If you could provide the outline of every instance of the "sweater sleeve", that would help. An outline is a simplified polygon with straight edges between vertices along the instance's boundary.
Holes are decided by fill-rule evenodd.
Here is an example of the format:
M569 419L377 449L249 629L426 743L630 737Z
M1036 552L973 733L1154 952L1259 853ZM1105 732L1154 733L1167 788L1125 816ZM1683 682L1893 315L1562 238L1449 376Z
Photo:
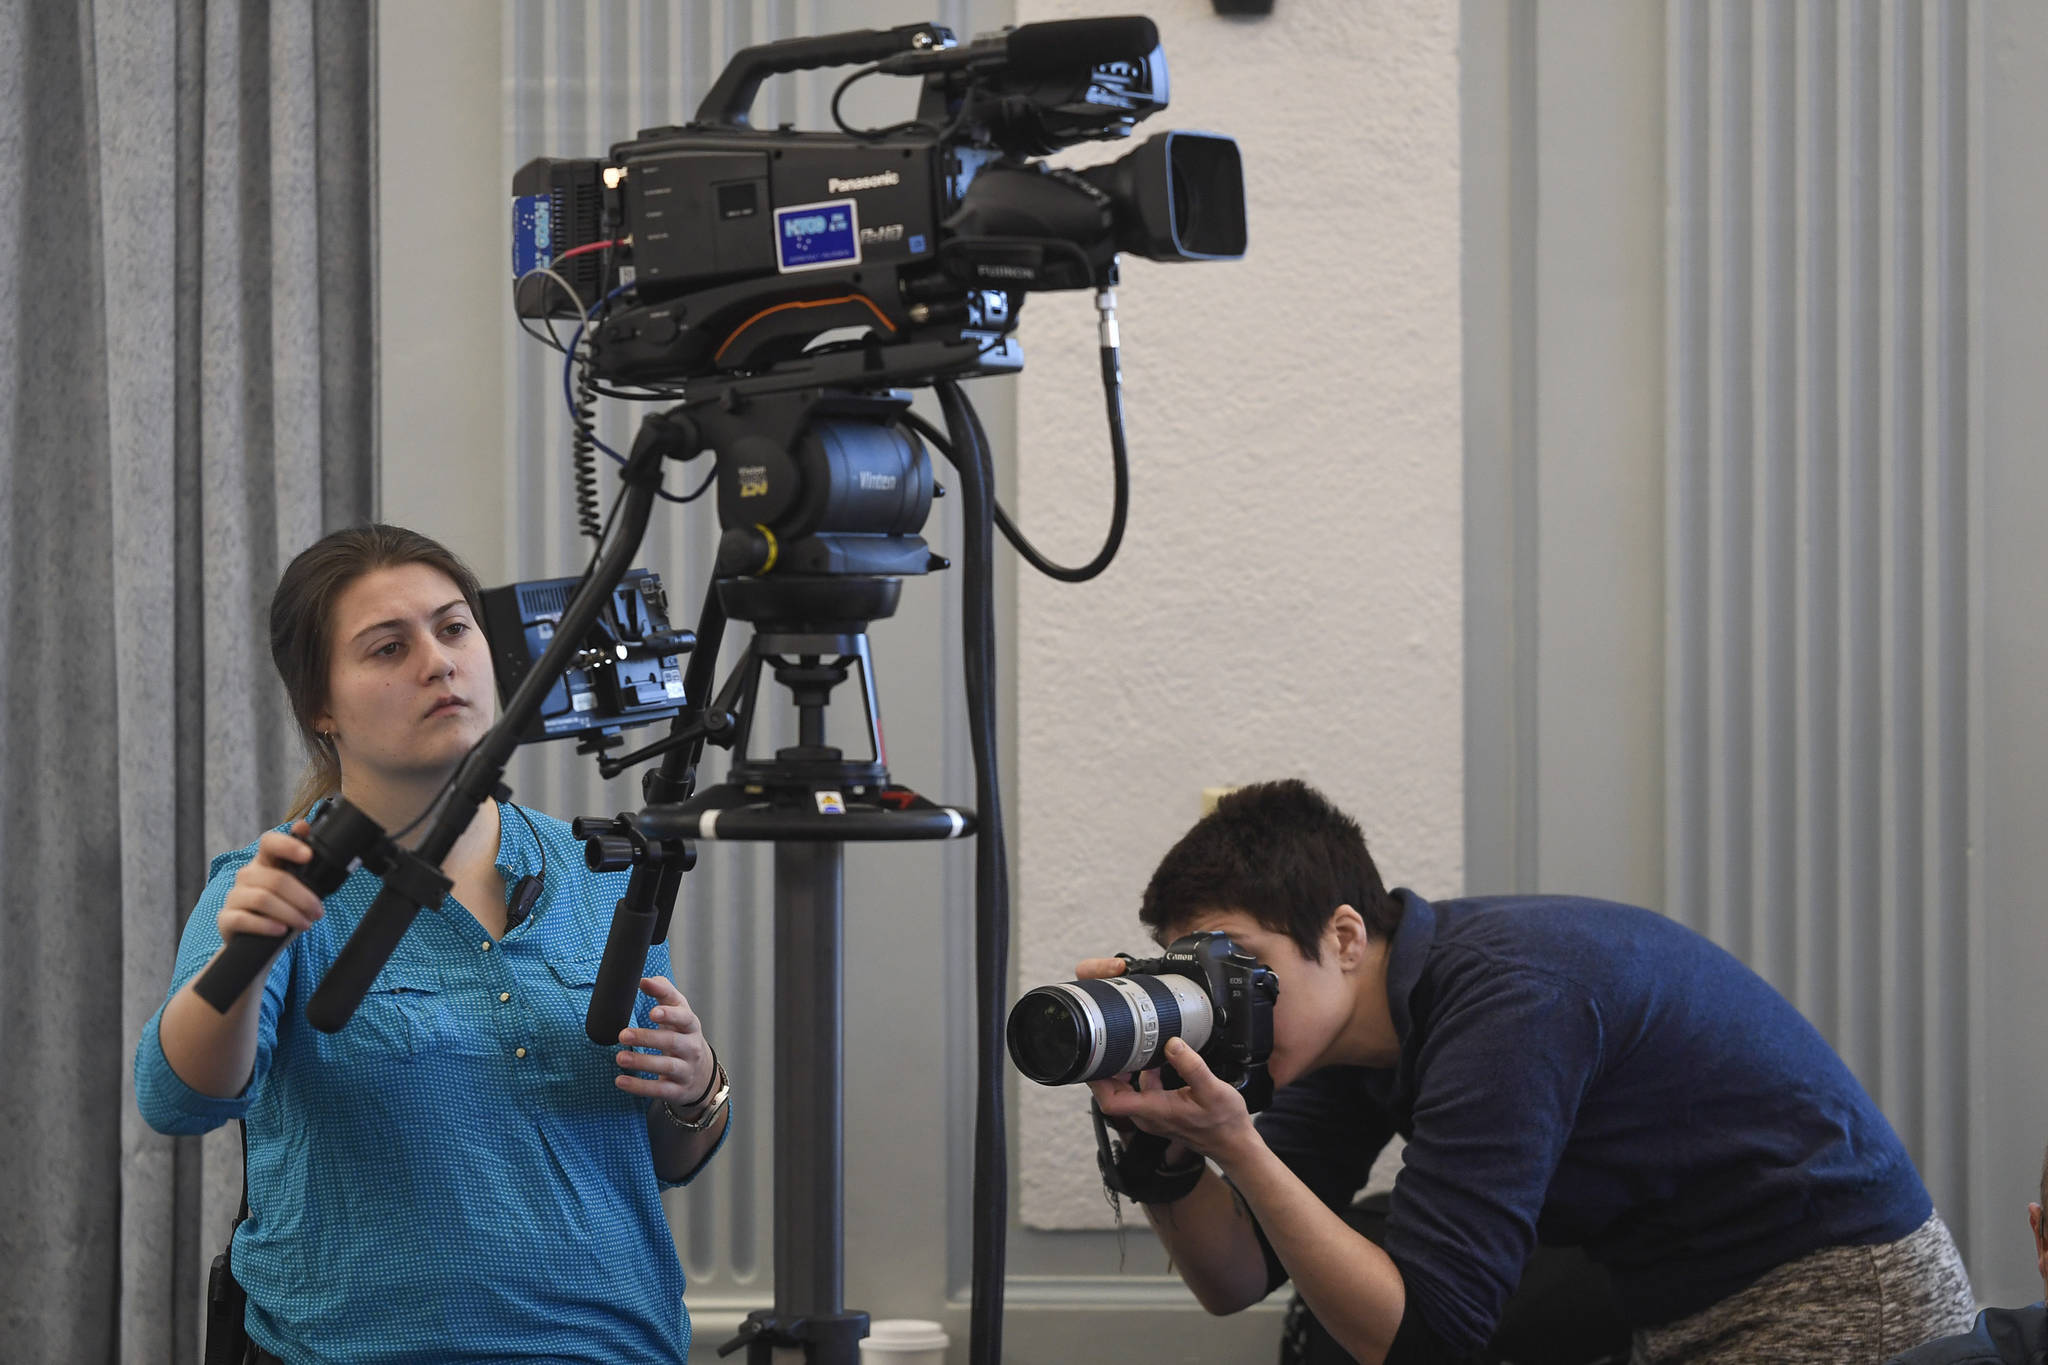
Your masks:
M1415 1065L1416 1093L1410 1136L1391 1202L1385 1249L1403 1276L1410 1311L1460 1353L1476 1351L1488 1340L1536 1242L1536 1227L1549 1186L1602 1057L1603 1029L1595 1001L1575 983L1538 973L1474 963L1474 970L1446 970Z
M294 945L278 955L262 988L256 1057L250 1081L239 1096L222 1098L205 1095L191 1088L172 1069L163 1051L160 1034L163 1005L148 1021L138 1043L134 1065L136 1097L141 1116L153 1129L168 1134L198 1134L245 1116L268 1071L275 1049L278 1023L288 983ZM254 845L215 859L208 884L185 924L165 1004L207 965L222 944L216 920L237 872L254 857Z
M1376 1158L1395 1132L1391 1118L1367 1096L1359 1067L1330 1067L1314 1073L1277 1092L1272 1105L1254 1121L1264 1142L1326 1205L1341 1214L1364 1185ZM1254 1219L1254 1226L1266 1264L1268 1294L1290 1276Z

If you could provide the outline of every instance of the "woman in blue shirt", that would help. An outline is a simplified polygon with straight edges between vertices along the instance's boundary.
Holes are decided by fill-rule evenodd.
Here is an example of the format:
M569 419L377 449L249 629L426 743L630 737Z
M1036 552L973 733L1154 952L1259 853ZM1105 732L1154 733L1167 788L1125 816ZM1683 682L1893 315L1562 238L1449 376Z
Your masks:
M333 533L296 557L271 601L271 648L312 761L289 822L213 862L209 883L185 930L168 999L139 1040L135 1085L143 1117L160 1132L197 1134L236 1118L247 1122L250 1214L234 1236L233 1267L248 1296L247 1329L257 1351L286 1362L684 1360L690 1339L681 1272L658 1193L689 1180L719 1147L729 1124L726 1081L695 1014L670 979L666 946L653 949L634 1016L617 1049L592 1046L582 1028L623 874L592 874L562 821L488 800L443 863L452 891L417 917L347 1027L328 1035L307 1025L305 1004L380 888L360 867L324 904L290 870L310 857L303 820L321 800L340 794L388 831L413 824L493 718L493 677L474 575L447 549L412 531L377 524ZM268 934L281 946L267 973L222 1016L190 986L231 933ZM530 910L511 891L538 878Z

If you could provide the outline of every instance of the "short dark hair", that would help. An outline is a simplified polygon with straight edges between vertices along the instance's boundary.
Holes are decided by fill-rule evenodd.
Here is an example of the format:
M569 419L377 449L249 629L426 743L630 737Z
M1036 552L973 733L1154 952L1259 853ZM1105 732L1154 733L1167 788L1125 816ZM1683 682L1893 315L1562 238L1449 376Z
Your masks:
M441 571L456 585L481 630L480 582L464 562L443 545L411 529L372 522L331 532L297 555L286 568L272 597L269 623L271 652L308 756L308 766L293 798L289 819L304 817L320 799L340 792L339 760L331 742L318 732L312 719L327 706L332 654L333 609L340 596L357 579L377 569L418 563Z
M1318 961L1321 936L1338 906L1348 904L1359 913L1371 938L1388 939L1401 921L1402 904L1387 892L1357 823L1305 782L1291 779L1243 786L1222 798L1214 810L1194 825L1161 860L1142 896L1139 918L1160 939L1202 912L1241 909L1269 931L1288 934L1307 960Z

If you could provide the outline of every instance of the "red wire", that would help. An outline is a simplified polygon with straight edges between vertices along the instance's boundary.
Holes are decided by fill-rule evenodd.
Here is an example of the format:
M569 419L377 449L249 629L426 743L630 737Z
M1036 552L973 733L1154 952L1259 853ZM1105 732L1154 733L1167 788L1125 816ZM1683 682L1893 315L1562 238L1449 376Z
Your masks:
M616 246L620 244L618 240L609 240L582 245L562 253L552 258L550 265L557 264L572 257L607 248Z

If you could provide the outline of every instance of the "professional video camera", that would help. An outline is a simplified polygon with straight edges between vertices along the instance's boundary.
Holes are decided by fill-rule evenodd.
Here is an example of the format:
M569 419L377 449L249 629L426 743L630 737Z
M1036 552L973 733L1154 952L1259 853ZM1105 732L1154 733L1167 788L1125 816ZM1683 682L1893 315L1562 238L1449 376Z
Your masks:
M612 148L608 159L535 159L515 174L515 262L523 277L514 299L523 317L572 317L630 284L631 305L597 309L590 346L593 369L601 379L666 383L760 368L796 357L828 331L860 327L876 348L962 345L991 351L1014 324L1018 291L1109 286L1119 251L1159 260L1236 259L1246 248L1241 163L1233 140L1196 133L1162 132L1117 162L1074 173L1022 160L1087 140L1121 138L1167 103L1167 70L1154 24L1140 17L1033 24L959 47L936 25L769 45L730 64L688 127L654 128ZM915 120L880 130L848 128L832 100L839 133L753 130L747 114L763 78L774 71L869 60L839 88L875 72L924 78ZM567 289L528 271L554 257Z
M1260 1112L1271 1103L1272 1087L1266 1064L1272 1049L1272 1011L1279 989L1275 974L1219 931L1199 931L1174 940L1159 958L1140 959L1119 953L1126 966L1121 976L1060 983L1028 990L1013 1007L1007 1025L1007 1045L1016 1067L1032 1081L1049 1086L1079 1083L1157 1068L1167 1089L1184 1083L1163 1057L1164 1046L1174 1037L1184 1038L1216 1076L1243 1093L1249 1111Z
M768 44L736 55L687 126L649 129L599 159L537 159L514 176L515 307L523 319L575 318L583 340L580 411L606 383L635 385L639 396L722 393L769 407L740 417L696 401L678 446L716 450L721 574L919 574L937 566L920 535L933 487L928 458L914 431L935 437L888 388L1017 371L1023 359L1010 338L1028 290L1097 288L1119 491L1107 550L1087 567L1099 573L1121 532L1124 495L1113 295L1119 251L1164 261L1237 259L1247 243L1238 147L1227 136L1163 132L1115 162L1075 173L1023 159L1087 140L1122 138L1168 101L1167 67L1150 19L1111 18L1032 24L962 46L936 24ZM858 62L832 99L839 132L753 129L748 111L768 74ZM916 118L885 129L855 129L838 116L840 97L852 82L877 73L922 78ZM1003 517L1003 529L1042 572L1058 569L1026 546ZM594 534L596 509L586 503L582 520ZM868 400L849 411L848 391Z
M686 126L648 129L599 158L534 160L513 182L514 302L522 327L562 352L580 525L596 546L581 579L504 589L494 639L509 692L502 717L464 759L409 850L338 803L315 822L314 841L339 868L360 857L386 884L306 1005L314 1028L341 1029L423 905L438 903L450 883L439 867L523 740L576 731L576 669L598 700L587 740L607 778L651 757L642 810L575 822L593 869L628 870L585 1023L594 1043L616 1045L651 944L662 939L699 838L775 842L776 1308L750 1315L735 1342L755 1365L797 1350L813 1365L855 1365L867 1317L841 1305L841 872L846 841L976 837L976 1095L971 1360L999 1361L1006 1206L1001 1068L1008 932L1007 873L995 762L993 534L998 528L1036 569L1068 582L1093 578L1115 557L1129 505L1115 311L1118 252L1162 260L1233 260L1246 246L1241 160L1228 137L1166 132L1111 164L1070 172L1030 159L1088 139L1122 138L1167 103L1167 67L1151 20L1123 17L1028 25L962 45L936 23L767 43L736 54ZM990 444L960 381L1022 368L1013 330L1029 290L1094 288L1115 488L1104 547L1078 568L1040 556L996 503ZM903 578L948 566L919 535L936 495L927 445L955 466L961 503L964 667L976 810L940 806L892 782L884 758L866 628L894 611ZM673 630L641 586L622 589L658 497L687 503L715 484L722 535L695 630ZM753 128L749 111L770 74L854 65L831 101L837 133ZM838 112L847 86L877 74L921 81L915 118L887 128L855 129ZM792 694L799 742L765 757L747 753L764 668ZM859 672L871 756L847 756L824 740L831 691ZM208 972L209 1001L233 1002L275 952L275 940L230 942ZM661 403L623 454L599 441L592 413L600 396ZM673 706L668 735L625 755L605 752L617 731ZM664 469L710 454L714 471L686 495L662 489ZM743 656L718 687L714 672L728 622L754 626ZM697 766L707 742L733 751L726 781L698 791ZM621 467L618 500L600 518L594 457L601 451ZM944 430L909 409L918 386L936 390Z

